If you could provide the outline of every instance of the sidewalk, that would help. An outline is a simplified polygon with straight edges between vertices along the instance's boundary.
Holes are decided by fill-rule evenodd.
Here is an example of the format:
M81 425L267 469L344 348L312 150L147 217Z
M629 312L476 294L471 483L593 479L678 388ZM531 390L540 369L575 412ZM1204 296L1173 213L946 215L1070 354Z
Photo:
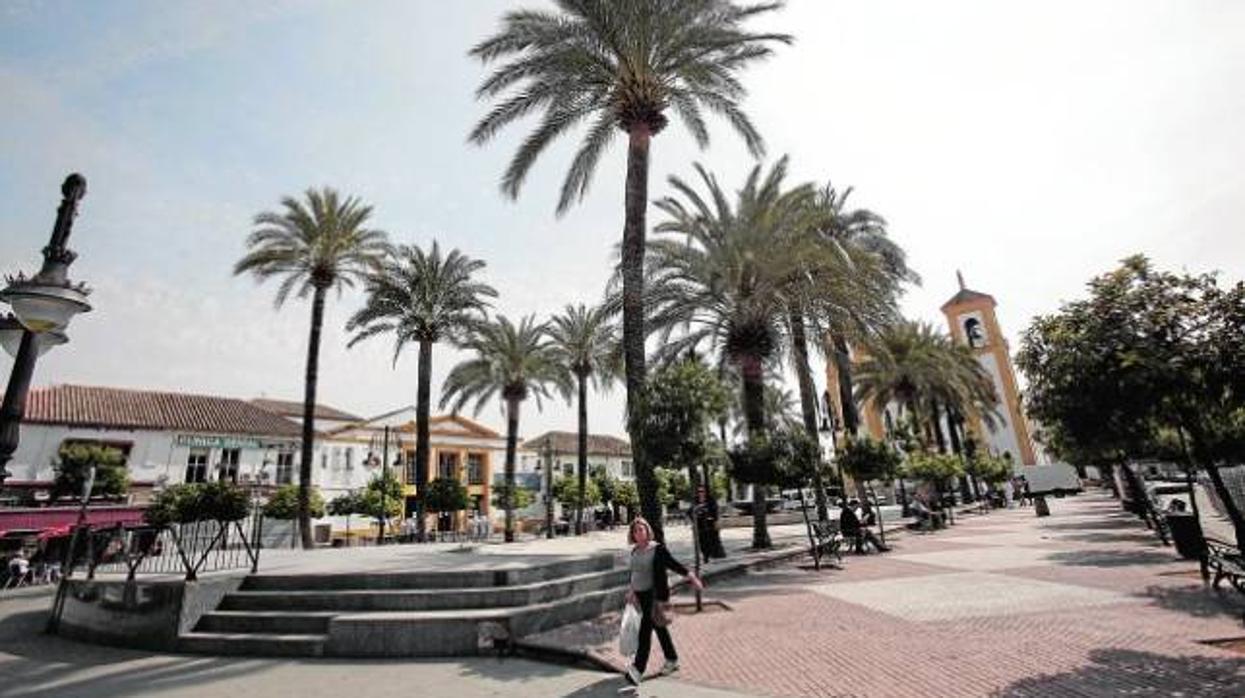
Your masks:
M1203 587L1195 563L1181 560L1114 500L1094 493L1050 501L1053 516L1039 519L1031 507L957 518L957 526L931 534L911 534L897 539L894 554L846 557L844 569L815 572L791 564L711 586L708 593L731 608L697 615L679 615L673 631L683 667L680 678L699 684L774 696L1021 696L1197 696L1201 698L1238 698L1245 693L1245 656L1202 643L1208 640L1245 636L1245 598L1233 591L1216 593ZM618 668L625 664L616 651L618 618L608 617L550 631L530 640L589 654ZM650 665L661 666L657 649Z

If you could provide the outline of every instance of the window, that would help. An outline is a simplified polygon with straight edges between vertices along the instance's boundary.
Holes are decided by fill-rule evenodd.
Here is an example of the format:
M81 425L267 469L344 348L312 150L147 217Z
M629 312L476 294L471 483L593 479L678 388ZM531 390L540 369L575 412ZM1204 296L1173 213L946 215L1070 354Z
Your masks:
M277 454L276 471L276 485L282 485L293 483L294 451L282 451Z
M185 476L184 481L188 483L202 483L207 481L209 453L208 449L191 449L188 456Z
M446 452L438 453L438 463L437 476L440 478L452 479L457 477L457 473L459 462L459 454L455 452L445 453Z
M348 470L353 468L353 458L354 448L345 448L345 468Z
M483 506L484 499L483 495L473 495L471 498L471 510L478 513L484 511Z
M986 342L985 338L985 334L980 321L978 319L970 317L964 323L965 337L970 347L977 348L985 346Z
M321 468L328 468L328 461L329 457L328 450L326 449L321 452Z
M484 483L484 454L478 453L469 453L467 456L467 473L469 485L480 485Z
M628 460L622 460L621 463L621 476L629 478L634 477L634 472L632 462Z
M219 480L224 481L228 481L236 484L238 480L238 476L240 459L240 449L221 449L220 461L218 470L219 474Z

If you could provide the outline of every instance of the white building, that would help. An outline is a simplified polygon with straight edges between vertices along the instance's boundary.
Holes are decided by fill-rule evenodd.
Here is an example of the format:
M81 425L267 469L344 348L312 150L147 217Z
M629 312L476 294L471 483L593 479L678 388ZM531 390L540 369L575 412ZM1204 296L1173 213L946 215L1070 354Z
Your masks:
M525 472L535 472L535 465L551 459L554 463L555 475L568 476L576 474L578 465L578 432L551 431L526 440L520 445L519 458ZM608 435L588 434L588 469L589 475L599 467L604 467L611 477L623 480L633 480L635 476L630 445L627 440Z

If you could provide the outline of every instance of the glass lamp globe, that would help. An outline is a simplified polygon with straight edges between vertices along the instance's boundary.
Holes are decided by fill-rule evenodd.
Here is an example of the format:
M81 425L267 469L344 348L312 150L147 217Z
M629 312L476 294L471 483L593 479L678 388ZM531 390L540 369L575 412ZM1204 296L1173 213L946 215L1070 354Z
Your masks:
M0 317L0 345L11 357L16 357L19 351L21 341L26 329L14 316ZM63 332L48 332L35 335L35 344L38 356L41 356L54 347L68 342L68 338Z
M74 288L40 284L27 283L11 285L2 292L0 296L10 304L18 320L30 331L38 333L54 331L63 331L75 314L88 311L92 308L85 300L86 294Z

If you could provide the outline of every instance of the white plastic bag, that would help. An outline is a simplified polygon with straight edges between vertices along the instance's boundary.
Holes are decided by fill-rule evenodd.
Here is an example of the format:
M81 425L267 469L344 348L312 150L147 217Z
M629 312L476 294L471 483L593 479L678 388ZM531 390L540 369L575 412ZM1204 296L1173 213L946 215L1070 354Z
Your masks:
M622 615L619 638L619 651L622 656L629 657L635 655L638 650L638 639L641 622L640 614L635 605L628 603Z

